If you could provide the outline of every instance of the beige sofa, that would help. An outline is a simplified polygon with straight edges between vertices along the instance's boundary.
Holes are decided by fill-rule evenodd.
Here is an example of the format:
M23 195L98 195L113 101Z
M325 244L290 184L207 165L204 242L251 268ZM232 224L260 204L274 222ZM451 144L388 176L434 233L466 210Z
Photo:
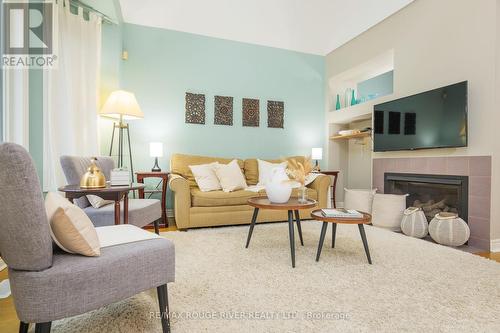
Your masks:
M233 159L177 154L173 154L171 158L171 176L169 184L174 194L174 211L176 223L179 229L226 225L250 224L252 216L253 208L247 205L247 200L252 197L266 196L264 189L258 193L242 190L228 193L221 191L202 192L197 186L189 166L217 162L224 164L228 163ZM312 183L308 186L307 193L308 197L317 200L319 209L327 207L327 197L330 184L330 177L321 175ZM256 185L258 181L258 166L257 159L248 159L244 160L238 159L239 166L244 174L248 185ZM263 210L259 211L258 222L287 221L287 211ZM300 211L301 217L305 219L310 218L311 209ZM299 161L303 161L304 157L292 157ZM280 160L267 160L274 163Z

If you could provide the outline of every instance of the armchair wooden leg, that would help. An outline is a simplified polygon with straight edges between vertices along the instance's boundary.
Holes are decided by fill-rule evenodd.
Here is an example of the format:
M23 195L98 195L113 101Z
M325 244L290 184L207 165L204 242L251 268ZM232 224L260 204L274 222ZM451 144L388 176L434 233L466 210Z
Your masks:
M19 332L20 333L28 333L29 327L29 323L26 323L21 321L20 323Z
M50 333L51 329L51 322L46 322L44 323L37 323L35 327L35 333Z
M168 295L167 284L157 287L158 298L160 310L160 314L162 326L162 332L165 333L170 333L170 321L169 314Z
M159 235L160 234L159 225L159 220L155 220L154 223L154 227L155 233Z

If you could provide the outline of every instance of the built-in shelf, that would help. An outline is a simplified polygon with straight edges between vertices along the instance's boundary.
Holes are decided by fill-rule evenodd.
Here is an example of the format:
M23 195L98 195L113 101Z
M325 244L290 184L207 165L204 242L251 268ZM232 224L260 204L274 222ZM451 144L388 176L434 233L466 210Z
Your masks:
M339 135L331 136L330 139L333 140L344 140L355 139L359 139L372 136L371 135L371 132L360 132L362 133L358 133L349 135Z
M335 124L348 124L354 121L358 121L362 120L371 119L374 105L388 101L394 99L394 95L387 95L378 98L367 101L363 103L354 105L349 107L338 110L331 110L328 114L328 122Z

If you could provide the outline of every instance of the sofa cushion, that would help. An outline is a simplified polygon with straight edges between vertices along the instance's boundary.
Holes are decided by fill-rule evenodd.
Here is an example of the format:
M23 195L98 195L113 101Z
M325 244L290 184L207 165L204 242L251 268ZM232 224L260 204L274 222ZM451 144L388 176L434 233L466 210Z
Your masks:
M246 179L247 185L255 185L258 183L259 179L258 163L257 159L246 159L244 162L244 172ZM287 157L286 160L294 159L298 162L304 163L304 156L293 156L291 157ZM272 163L280 163L283 161L280 159L262 159L265 161Z
M247 200L253 197L266 196L266 191L262 190L258 192L254 192L242 190L239 190L231 192L223 192L223 190L207 192L203 192L198 188L191 188L191 203L192 207L213 207L226 206L245 205L247 204ZM317 191L313 189L307 188L307 197L311 199L317 200L318 196ZM298 195L298 189L296 188L292 190L292 197Z
M263 195L258 193L242 190L238 190L231 192L225 192L221 190L215 191L206 192L202 192L199 188L191 188L192 207L206 207L225 206L242 205L247 204L247 200L253 197L257 197Z
M176 154L172 154L170 161L170 166L172 174L177 174L187 179L191 187L197 186L194 176L189 166L214 163L214 162L218 162L221 164L226 164L230 163L234 159L200 156L194 155ZM238 159L238 164L243 172L244 165L243 160Z

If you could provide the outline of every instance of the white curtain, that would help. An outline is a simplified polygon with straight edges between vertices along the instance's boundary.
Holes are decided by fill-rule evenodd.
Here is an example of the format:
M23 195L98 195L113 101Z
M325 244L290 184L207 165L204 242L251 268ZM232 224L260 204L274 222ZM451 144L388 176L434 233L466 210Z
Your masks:
M97 116L101 49L101 18L91 13L88 21L84 18L80 8L77 16L69 11L69 0L63 5L64 0L59 0L57 6L58 34L57 67L46 71L44 75L44 191L53 191L66 183L59 161L61 155L91 156L98 154L98 121Z

